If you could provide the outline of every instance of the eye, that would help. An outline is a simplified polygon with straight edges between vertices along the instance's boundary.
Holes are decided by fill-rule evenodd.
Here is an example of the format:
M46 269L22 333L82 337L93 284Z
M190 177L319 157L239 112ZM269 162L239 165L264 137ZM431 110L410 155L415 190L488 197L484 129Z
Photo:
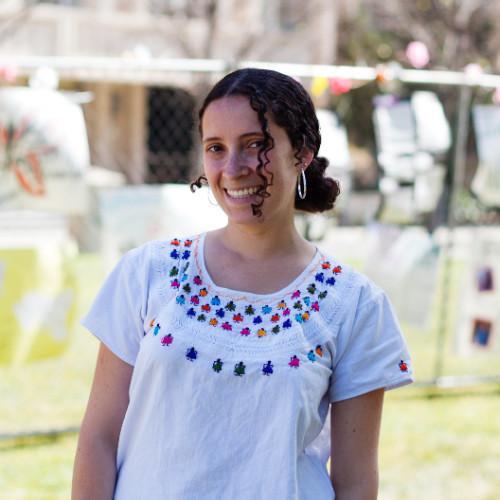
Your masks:
M249 148L260 148L263 146L264 142L263 140L253 140L255 141L251 141L248 145Z
M206 149L207 152L216 153L218 153L222 151L223 149L221 145L217 144L213 144L209 146Z

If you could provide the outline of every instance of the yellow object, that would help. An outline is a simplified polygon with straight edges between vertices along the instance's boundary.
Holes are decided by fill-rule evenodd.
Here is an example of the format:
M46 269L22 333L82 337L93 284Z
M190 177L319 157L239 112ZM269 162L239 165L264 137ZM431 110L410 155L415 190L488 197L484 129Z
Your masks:
M22 363L58 356L64 353L69 345L71 334L76 318L76 290L75 281L70 270L71 258L64 252L63 248L52 245L46 245L41 247L23 248L0 248L0 337L0 364L18 365Z
M311 89L311 93L314 97L318 97L320 96L325 92L329 85L328 79L324 77L314 77L312 81Z

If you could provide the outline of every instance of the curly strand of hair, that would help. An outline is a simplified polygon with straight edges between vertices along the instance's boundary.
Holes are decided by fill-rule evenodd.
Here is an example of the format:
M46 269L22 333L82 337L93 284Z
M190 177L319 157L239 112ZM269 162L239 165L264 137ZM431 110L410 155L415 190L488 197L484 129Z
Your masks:
M274 148L274 138L269 134L268 124L268 120L265 115L267 111L267 106L265 100L260 97L260 92L256 87L252 86L252 92L249 97L250 106L256 111L264 138L263 144L258 153L258 164L256 168L257 174L262 180L263 184L255 194L261 198L260 203L251 204L253 216L262 217L262 212L261 208L265 199L271 195L267 190L268 186L273 185L273 180L274 176L272 172L268 171L266 168L270 161L267 154ZM267 177L263 172L264 170L267 174Z
M190 183L190 191L194 193L197 188L199 189L203 187L203 185L209 186L208 185L208 181L205 175L201 175L196 179Z

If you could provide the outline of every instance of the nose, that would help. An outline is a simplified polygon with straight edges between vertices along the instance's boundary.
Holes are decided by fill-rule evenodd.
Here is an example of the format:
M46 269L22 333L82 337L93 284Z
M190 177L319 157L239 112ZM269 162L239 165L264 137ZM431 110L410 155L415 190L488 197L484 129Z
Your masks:
M235 151L228 156L226 164L224 170L225 176L232 178L236 178L248 175L250 172L250 168L247 160L244 155L237 151Z

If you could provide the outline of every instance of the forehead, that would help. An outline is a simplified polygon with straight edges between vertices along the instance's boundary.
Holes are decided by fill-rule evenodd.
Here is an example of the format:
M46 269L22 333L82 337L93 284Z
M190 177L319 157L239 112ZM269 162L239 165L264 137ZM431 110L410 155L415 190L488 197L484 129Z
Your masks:
M261 126L257 114L251 107L248 98L243 96L230 96L218 99L210 103L207 107L203 115L202 122L202 127L203 137L215 135L219 136L229 133L233 134L246 133L249 131L261 131Z

